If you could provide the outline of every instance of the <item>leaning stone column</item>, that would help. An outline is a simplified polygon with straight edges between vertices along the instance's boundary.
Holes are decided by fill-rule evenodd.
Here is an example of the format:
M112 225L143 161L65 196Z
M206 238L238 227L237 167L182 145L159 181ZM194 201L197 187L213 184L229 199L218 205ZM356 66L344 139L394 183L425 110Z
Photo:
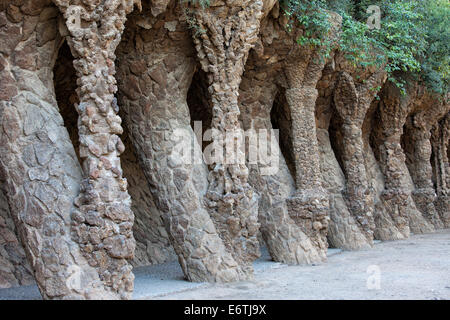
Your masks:
M329 210L330 220L327 232L327 237L329 245L335 248L340 248L346 250L354 250L371 247L371 243L368 242L366 237L355 218L350 211L343 196L345 188L345 177L332 146L330 131L331 120L337 118L335 114L333 103L333 93L336 83L336 56L334 59L328 63L323 71L322 77L317 85L319 96L316 103L316 111L317 133L319 148L323 185L329 193Z
M318 56L314 55L310 59L310 63L304 63L309 59L300 59L296 61L290 61L286 63L285 72L287 80L286 98L291 114L292 141L296 174L295 180L296 190L295 194L287 200L287 204L290 216L296 222L312 241L318 252L318 257L308 257L307 262L321 262L326 260L327 242L326 237L329 218L328 212L329 206L329 197L327 192L322 186L322 177L320 167L320 161L315 119L315 104L318 94L316 87L325 64Z
M302 28L295 26L291 32L287 32L285 27L289 18L284 14L279 14L278 2L272 11L261 23L260 39L250 54L240 87L239 99L241 112L240 118L245 129L262 133L258 136L259 142L271 147L267 151L267 156L256 163L248 163L249 171L249 182L260 195L259 206L259 221L261 225L261 233L273 260L291 264L301 264L322 261L322 252L307 235L301 226L290 217L286 201L296 192L294 179L278 144L271 141L272 137L263 137L263 130L272 130L271 114L279 116L284 124L278 123L281 137L285 142L290 140L290 112L284 94L283 68L286 60L294 56L300 58L300 53L306 50L296 43ZM283 111L279 110L271 110L275 107L281 107ZM266 38L265 34L272 35Z
M430 131L422 127L420 128L415 128L411 137L414 140L410 142L414 144L414 154L413 156L415 164L413 166L415 170L410 172L415 185L415 189L412 193L414 201L417 207L428 220L433 224L435 228L440 229L444 227L434 206L434 202L437 196L436 195L431 178L432 174L432 170L430 161L431 155L431 145L430 141L431 135Z
M257 39L263 5L261 0L239 0L233 1L211 3L209 8L195 8L193 15L198 31L193 34L194 41L199 59L203 70L208 74L209 88L213 105L212 116L213 143L221 144L220 137L235 133L240 129L238 118L239 114L238 100L239 86L249 51ZM209 178L209 187L205 198L208 204L210 214L227 248L243 269L244 273L251 277L253 271L252 262L260 255L257 234L259 228L257 198L247 181L248 175L248 170L245 164L238 161L230 164L230 151L222 145L218 148L224 151L224 160L213 163ZM234 159L242 159L242 151L238 147Z
M123 40L118 49L118 68L119 98L124 118L156 204L162 215L169 239L176 253L185 276L189 281L227 282L240 280L246 278L240 267L225 246L216 229L203 201L208 185L208 170L201 157L197 157L201 148L190 125L189 109L186 101L188 91L196 68L195 53L186 23L180 16L179 8L172 12L166 11L163 19L152 16L150 6L144 3L142 14L132 14L129 18ZM187 146L186 154L182 154L180 146ZM192 149L197 150L193 153L197 158L192 159Z
M343 122L342 126L343 138L342 144L343 148L342 158L345 170L346 180L346 186L345 195L349 208L365 234L370 245L373 241L373 234L375 227L373 215L374 208L373 197L369 188L368 177L366 171L364 155L364 143L362 137L362 126L367 112L376 93L374 89L384 82L385 78L385 74L382 70L373 74L367 81L362 84L355 86L353 79L348 73L342 72L338 79L334 94L334 100L336 108Z
M403 131L403 126L407 117L411 110L411 103L415 95L411 87L406 96L402 96L399 89L393 83L389 83L383 88L382 99L379 106L379 115L381 123L374 130L380 133L381 139L378 143L378 152L380 164L385 177L385 189L381 196L389 213L400 232L406 237L409 237L410 230L415 233L433 232L433 226L425 220L421 213L417 209L411 195L412 183L408 170L405 163L405 155L402 149L400 142Z
M104 1L100 4L97 0L73 1L54 0L63 13L68 33L67 39L75 58L74 65L77 72L78 95L80 102L76 107L79 115L80 156L83 162L83 180L79 197L75 201L77 209L72 215L72 231L74 239L79 243L84 256L92 267L96 268L104 284L113 292L122 298L131 298L134 277L131 271L132 267L128 261L134 256L135 242L132 232L134 217L130 207L130 197L127 191L127 180L123 178L119 155L124 151L124 146L118 135L122 134L121 119L117 114L118 108L114 94L117 89L115 77L114 52L120 41L127 13L132 12L135 1L110 0Z
M404 142L410 145L411 153L408 158L407 162L415 187L412 195L416 205L422 213L436 228L440 229L444 226L434 205L436 198L436 192L433 185L432 178L431 155L432 151L431 140L431 127L441 119L449 110L450 105L443 103L443 101L439 101L439 97L434 97L425 92L423 99L418 99L419 106L422 110L410 117L410 121L407 122L406 128L408 141Z
M0 181L6 181L4 185L12 216L34 274L39 289L44 299L112 299L121 297L102 283L96 270L90 266L71 236L71 213L74 208L73 202L79 191L79 184L81 180L81 169L71 142L56 103L53 81L53 64L62 40L57 31L57 23L58 9L46 1L16 1L17 6L8 3L6 11L0 4L0 173Z
M388 209L384 206L387 204L381 199L385 186L384 176L379 163L376 158L371 141L373 138L372 133L377 131L376 129L378 125L374 119L379 103L378 101L373 101L371 106L367 113L363 126L364 156L365 157L366 171L370 183L370 187L374 201L374 220L375 226L374 235L374 239L381 240L398 240L407 238L398 229L390 214Z
M327 61L320 54L321 47L315 50L308 48L300 48L300 55L290 55L284 65L284 71L286 86L285 97L290 110L291 120L292 147L294 156L296 193L286 200L289 214L296 223L311 240L315 248L313 256L305 255L303 263L325 262L328 244L326 238L329 220L329 194L322 185L322 177L320 165L320 156L316 131L315 106L318 95L317 85ZM339 29L342 21L340 16L330 13L330 22L332 26L328 36L331 42L335 42L339 35Z
M442 125L442 129L443 133L442 135L443 139L443 144L446 148L442 148L442 152L446 151L446 156L443 157L443 165L444 169L441 171L445 172L445 176L444 178L446 182L445 183L447 189L450 189L450 158L449 154L450 144L450 116L448 113Z
M259 135L259 146L263 143L270 147L270 152L267 163L248 164L249 170L249 182L260 195L259 206L259 221L261 225L261 233L273 260L290 264L300 264L320 260L320 255L310 239L288 214L286 201L295 191L294 181L278 144L272 142L272 137L267 136L265 141L263 136ZM258 65L254 70L246 71L241 84L239 97L243 127L247 130L254 130L255 134L263 134L265 129L268 133L272 129L271 112L275 98L278 92L274 77L278 69L270 70ZM254 64L265 63L259 59L263 57L255 55L250 63ZM267 77L266 81L259 80Z
M27 259L23 246L17 233L17 229L13 220L8 202L2 189L3 189L4 182L0 180L0 289L19 286L20 285L31 285L34 281L33 273Z
M417 207L422 213L434 226L434 227L439 229L443 227L443 224L434 206L434 202L437 196L433 184L432 179L431 154L432 150L430 141L431 135L430 129L420 124L416 128L417 122L415 121L418 117L414 117L414 128L409 128L411 132L410 137L412 141L407 142L412 144L413 152L411 158L413 162L410 166L411 176L414 182L415 188L412 194L415 203Z
M435 201L435 206L443 223L445 228L450 228L450 166L448 154L450 139L450 113L448 113L442 120L435 124L432 130L432 144L434 155L434 176L436 183L436 187L437 197Z

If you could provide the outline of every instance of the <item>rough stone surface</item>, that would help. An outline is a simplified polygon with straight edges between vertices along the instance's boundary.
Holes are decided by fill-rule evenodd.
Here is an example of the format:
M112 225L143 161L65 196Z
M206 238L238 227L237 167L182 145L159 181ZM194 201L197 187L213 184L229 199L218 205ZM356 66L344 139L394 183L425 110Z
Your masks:
M134 257L131 263L134 267L143 266L162 263L176 260L176 256L166 231L161 213L156 206L153 196L144 173L140 165L130 138L125 133L122 137L125 146L125 150L121 157L121 163L124 177L126 177L128 182L128 191L132 199L131 208L135 216L133 228L133 234L136 240L136 248Z
M17 235L16 228L11 216L9 205L3 192L0 190L0 288L7 288L20 285L28 285L34 282L32 271L28 262L23 248Z
M20 7L22 15L12 18L3 11L0 12L1 27L0 38L8 43L2 43L0 60L3 67L0 76L2 80L0 103L0 121L2 128L0 132L0 170L13 221L23 244L37 283L44 298L55 299L112 298L109 291L105 289L95 269L89 266L71 235L71 215L73 199L78 195L81 172L73 147L58 110L53 87L53 63L62 39L57 32L57 20L58 10L48 1L22 1Z
M170 241L176 252L186 278L192 281L233 281L241 278L244 274L220 237L203 201L208 185L208 168L202 163L184 164L175 151L182 137L176 135L177 129L190 136L189 143L198 144L190 124L189 110L186 96L196 68L195 53L184 17L174 6L161 16L154 18L148 15L149 8L144 5L143 14L151 28L147 29L138 25L140 15L130 16L122 46L119 49L119 100L123 109L123 115L142 167L150 186L150 190L154 196L156 205L161 212ZM178 31L170 31L164 27L163 21L176 19L178 14L181 21L177 25Z
M132 232L134 216L131 210L130 197L127 191L127 180L123 177L119 156L124 150L124 145L119 136L123 131L114 94L117 89L115 76L115 50L120 41L126 17L134 8L135 1L110 0L98 5L97 1L61 1L56 0L55 3L64 15L64 25L67 29L67 40L75 59L74 66L77 73L77 93L80 101L76 106L79 116L78 129L80 142L79 156L82 160L83 172L80 194L75 201L76 209L72 214L72 235L90 265L96 269L106 288L119 298L130 298L133 287L133 275L128 260L134 257L135 242Z
M334 132L330 126L332 119L338 117L335 110L332 105L334 89L337 82L336 58L326 65L321 78L318 83L317 87L319 94L316 104L316 112L317 134L318 139L323 186L327 189L329 196L329 208L330 220L327 237L330 246L348 250L352 250L371 247L371 240L369 240L350 211L345 198L346 181L345 176L338 159L339 156L337 143L334 137Z
M238 118L240 113L238 103L239 87L249 51L257 41L262 13L263 4L261 0L240 0L212 5L208 8L194 8L191 17L200 31L192 33L199 61L202 68L207 74L212 104L212 115L211 126L213 143L220 143L218 135L224 135L240 128ZM208 178L209 184L205 198L209 213L227 249L240 266L245 277L251 277L253 272L252 262L260 255L257 236L259 227L257 199L256 195L248 182L248 169L244 163L227 163L229 152L223 145L224 161L213 161ZM236 159L240 159L242 151L238 147Z
M136 247L135 256L132 262L133 266L140 266L171 261L176 258L170 244L159 212L154 203L153 197L149 190L146 178L138 162L136 152L125 127L122 139L125 146L125 150L121 157L121 164L123 171L123 175L127 178L128 186L128 190L131 197L131 208L135 216L135 221L133 225L133 233L136 240ZM80 146L77 123L78 115L74 105L80 102L76 93L76 72L73 66L73 57L66 42L65 42L59 51L54 70L54 75L55 91L59 109L79 159L79 146Z
M292 151L294 155L296 193L287 200L288 214L306 233L311 240L318 253L317 257L311 258L306 261L319 262L326 260L326 252L328 245L326 237L329 221L329 196L326 190L322 185L322 177L320 166L319 150L316 131L315 112L315 107L318 96L317 84L321 77L326 61L320 58L319 50L314 51L302 50L298 56L292 55L287 59L284 71L286 78L286 90L285 94L291 117ZM331 23L333 27L330 31L330 41L335 42L341 22L340 16L331 15Z
M450 112L450 103L438 95L434 95L422 89L418 94L414 102L413 111L406 121L404 134L402 137L402 146L406 154L406 162L415 188L412 193L416 206L435 228L440 229L445 227L435 207L434 203L437 198L436 191L433 184L431 158L432 151L431 140L431 132L432 126Z
M323 249L327 247L324 238L318 237L319 230L326 229L327 219L319 214L302 216L294 215L295 219L289 214L288 207L296 193L295 176L296 168L294 158L295 152L292 152L294 127L290 106L287 101L288 84L286 80L285 70L289 68L289 55L299 56L300 52L293 36L287 33L285 27L286 19L276 19L277 6L261 23L261 36L247 63L246 68L240 88L239 98L241 111L241 119L244 129L257 131L263 129L269 130L273 128L280 130L280 150L270 152L279 154L280 160L276 163L277 169L274 174L263 174L264 165L250 165L249 182L260 195L259 208L259 217L262 235L274 260L292 264L299 264L323 262L325 258ZM295 35L302 30L294 30ZM305 127L305 131L311 128Z
M387 240L406 239L411 233L424 233L450 226L450 97L431 94L420 84L408 78L405 96L386 78L382 67L354 68L335 47L327 59L320 59L320 48L302 47L296 41L303 31L296 22L287 28L289 20L276 0L211 1L208 7L172 0L139 1L135 0L17 0L0 2L0 269L0 287L23 285L35 280L44 299L130 299L133 288L132 267L178 259L187 280L217 282L247 280L253 277L252 263L260 254L259 245L264 242L274 260L290 264L317 264L325 261L328 245L346 250L371 249L374 239ZM238 129L253 130L279 129L279 141L270 148L270 155L278 155L274 171L268 173L274 163L259 162L247 156L250 147L229 151L219 137ZM213 150L234 157L237 162L205 161L201 154ZM331 42L338 40L341 17L330 13L332 28L327 36ZM186 146L194 157L186 161ZM260 141L273 141L269 134Z
M448 114L439 122L435 124L432 129L432 167L433 171L432 173L433 183L436 187L437 197L435 201L435 206L445 227L448 228L450 224L450 157L449 153L450 147L450 113L446 113Z
M382 200L383 191L385 190L385 178L379 163L376 158L371 143L371 136L374 123L374 115L378 107L378 100L375 99L367 112L363 125L364 155L367 173L374 202L374 220L375 224L374 239L380 240L397 239L403 239L404 237L395 224L386 207L387 203Z
M401 145L401 137L403 133L403 127L406 121L408 115L411 111L413 101L416 95L417 86L413 84L408 87L408 91L406 95L401 95L400 90L390 83L382 89L378 112L372 134L375 146L374 151L385 177L385 189L381 196L382 201L385 202L385 207L400 232L404 237L408 237L410 231L417 233L431 232L435 229L432 224L428 222L417 208L412 197L413 184L405 162L405 155Z
M373 88L378 86L384 82L385 76L382 68L375 73L368 79L361 84L356 84L351 76L347 72L342 72L339 76L334 94L334 102L337 112L342 120L342 140L339 142L342 147L342 161L344 165L346 178L346 187L345 194L349 208L365 234L369 244L372 242L375 225L373 217L373 199L369 187L369 183L363 154L364 145L362 135L362 127L366 114L375 95Z

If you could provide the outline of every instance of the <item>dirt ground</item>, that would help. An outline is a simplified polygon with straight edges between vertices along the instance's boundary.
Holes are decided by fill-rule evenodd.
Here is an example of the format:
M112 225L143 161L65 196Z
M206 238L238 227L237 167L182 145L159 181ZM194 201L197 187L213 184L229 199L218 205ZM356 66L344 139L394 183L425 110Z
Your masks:
M372 249L353 252L343 252L330 256L326 264L311 266L289 266L279 265L256 274L253 281L242 282L230 284L210 284L176 293L154 296L150 299L306 299L450 299L450 229L439 231L433 234L417 235L412 235L410 239L377 243Z
M185 280L181 269L177 261L159 265L135 268L134 299L236 299L240 300L263 299L425 299L450 299L450 228L431 234L411 236L409 240L386 242L379 242L370 250L343 252L338 249L329 249L327 263L314 266L289 266L271 261L268 252L263 248L262 257L255 262L255 277L253 281L225 284L192 283ZM6 289L0 289L0 300L8 299L42 299L36 285Z

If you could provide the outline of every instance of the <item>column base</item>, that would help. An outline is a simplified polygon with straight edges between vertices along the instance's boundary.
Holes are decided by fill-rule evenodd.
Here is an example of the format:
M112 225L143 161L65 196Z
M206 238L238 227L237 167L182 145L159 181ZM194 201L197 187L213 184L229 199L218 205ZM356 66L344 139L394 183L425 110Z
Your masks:
M393 222L394 225L403 237L404 238L408 238L410 235L409 218L406 212L407 211L408 203L410 197L409 193L404 191L400 189L387 189L389 190L384 190L380 196L380 198L383 203L387 213Z
M403 240L409 237L409 226L407 231L404 229L400 231L386 206L386 205L391 205L382 200L375 204L375 209L374 220L376 226L374 232L374 239L385 241Z
M444 228L444 225L440 218L438 213L434 205L434 201L435 201L437 197L434 189L430 188L423 188L413 191L412 196L417 207L421 211L423 215L436 229L440 229Z
M443 193L438 195L436 199L434 204L437 211L438 211L441 221L443 222L444 228L450 228L450 195L448 194Z
M260 253L259 242L257 237L260 226L258 220L258 200L252 188L246 183L242 184L239 189L223 194L227 184L232 185L228 176L222 175L220 171L211 171L209 179L210 187L205 196L205 201L208 212L226 249L237 263L243 274L244 278L249 279L253 278L253 262L260 257Z
M320 189L299 190L291 197L286 200L287 207L289 215L295 223L305 234L308 237L318 253L316 257L309 257L312 262L322 262L326 260L326 254L328 246L327 239L327 233L329 221L329 197L325 190L320 188Z
M384 190L381 196L381 198L385 205L385 207L400 232L407 238L411 232L418 234L434 232L434 226L426 220L418 209L417 209L409 190L398 188L391 188L393 189Z
M373 241L373 231L375 227L373 215L373 200L372 195L368 187L358 186L352 185L354 186L347 186L347 188L344 192L344 196L346 200L347 205L354 218L358 223L362 231L370 243Z
M345 250L355 250L368 249L373 246L373 232L370 238L362 229L359 224L351 213L343 196L340 192L330 194L330 224L329 224L327 237L330 244L337 248Z

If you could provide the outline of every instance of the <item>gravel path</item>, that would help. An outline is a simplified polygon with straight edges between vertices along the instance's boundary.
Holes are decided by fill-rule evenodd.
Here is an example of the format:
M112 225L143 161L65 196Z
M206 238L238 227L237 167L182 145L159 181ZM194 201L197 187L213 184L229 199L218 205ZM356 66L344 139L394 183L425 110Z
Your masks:
M338 299L450 299L450 229L439 231L433 234L421 235L414 235L408 240L377 243L372 249L353 252L344 252L330 256L326 264L315 266L287 266L256 274L254 281L222 285L213 285L158 297L160 299ZM379 289L377 289L377 274L379 270ZM367 283L372 289L368 289Z
M410 239L401 241L379 242L370 250L347 252L329 248L327 264L312 266L289 266L270 261L268 253L264 250L261 258L255 262L255 277L253 281L225 284L192 283L185 281L180 267L177 262L147 267L136 268L134 272L136 277L133 299L237 299L241 300L252 299L417 299L450 299L450 229L426 235L413 235ZM17 288L0 289L0 300L9 299L42 299L35 285Z

